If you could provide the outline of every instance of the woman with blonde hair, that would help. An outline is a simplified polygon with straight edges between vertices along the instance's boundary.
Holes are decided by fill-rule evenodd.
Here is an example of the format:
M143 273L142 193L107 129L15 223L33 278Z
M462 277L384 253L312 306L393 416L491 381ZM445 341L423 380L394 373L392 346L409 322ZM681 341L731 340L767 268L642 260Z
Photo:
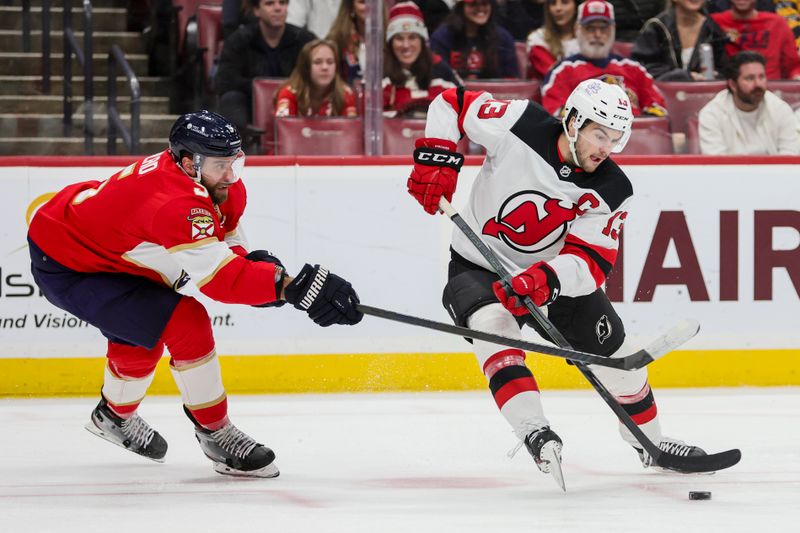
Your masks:
M317 39L306 44L300 52L296 65L288 80L276 93L275 116L279 117L296 116L357 116L355 93L342 79L339 73L338 51L335 42Z
M338 13L326 38L336 43L341 53L342 76L348 84L352 84L357 79L362 78L362 67L365 63L366 55L366 47L364 42L366 11L366 0L341 0ZM384 11L384 29L386 24L385 9Z
M527 41L528 55L532 70L532 76L538 78L544 78L552 66L563 58L579 53L579 48L575 33L575 26L577 18L577 0L547 0L543 18L544 22L543 26L530 34Z

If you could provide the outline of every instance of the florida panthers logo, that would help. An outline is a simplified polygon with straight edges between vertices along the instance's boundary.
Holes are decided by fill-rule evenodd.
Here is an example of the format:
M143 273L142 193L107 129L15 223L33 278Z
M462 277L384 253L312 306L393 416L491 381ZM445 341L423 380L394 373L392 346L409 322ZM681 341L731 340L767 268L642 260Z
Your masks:
M591 195L588 206L583 206L583 196L580 206L570 202L551 198L538 191L523 191L508 198L502 205L496 218L488 219L482 230L483 234L500 239L511 248L523 253L537 253L559 242L568 230L569 223L584 212L584 208L597 205L597 200Z
M191 238L194 240L201 240L212 236L214 232L214 220L212 214L208 211L204 209L193 208L187 218L191 224Z

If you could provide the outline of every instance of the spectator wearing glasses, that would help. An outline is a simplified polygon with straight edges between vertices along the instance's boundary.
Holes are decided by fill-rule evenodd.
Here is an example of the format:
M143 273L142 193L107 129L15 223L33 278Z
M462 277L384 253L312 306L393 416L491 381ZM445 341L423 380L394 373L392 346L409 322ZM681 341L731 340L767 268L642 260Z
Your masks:
M320 116L324 117L339 116L357 116L357 110L355 93L342 79L339 73L338 51L335 43L328 40L313 40L304 46L298 58L297 65L286 83L276 93L275 117L302 116Z
M727 88L716 95L699 113L699 132L701 153L709 155L800 155L800 141L792 110L789 105L767 89L766 60L757 52L745 51L738 53L732 58L727 78Z
M560 117L564 105L570 93L582 81L593 78L599 79L613 85L619 85L629 97L634 116L646 115L657 116L666 116L664 97L655 85L653 79L643 66L636 61L611 53L615 35L614 10L611 4L602 0L588 0L578 6L578 21L576 25L576 34L581 53L566 58L552 68L545 79L542 88L543 107L553 114Z
M400 2L390 9L386 35L383 88L384 96L384 115L388 117L398 116L416 118L422 118L426 116L429 104L436 96L446 89L460 85L460 81L450 67L437 55L433 54L427 46L428 34L421 11L414 2Z
M535 77L544 78L555 63L566 57L579 53L579 48L575 33L575 26L577 18L577 0L547 0L544 15L544 25L530 34L527 41L528 55Z
M517 61L514 40L510 33L496 23L497 7L496 0L459 0L451 13L442 25L431 36L431 49L445 60L462 79L518 78L520 74Z

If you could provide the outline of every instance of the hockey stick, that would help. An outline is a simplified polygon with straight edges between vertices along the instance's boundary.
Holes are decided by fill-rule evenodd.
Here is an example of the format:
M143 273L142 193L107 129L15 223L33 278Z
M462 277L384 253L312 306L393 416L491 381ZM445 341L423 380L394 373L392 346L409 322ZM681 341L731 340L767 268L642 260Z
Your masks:
M741 458L741 452L737 449L696 457L686 457L668 453L662 450L647 437L594 374L582 362L575 362L575 365L643 448L657 466L687 473L712 472L730 467L738 463ZM449 217L489 263L504 283L510 285L511 275L495 255L482 240L469 226L445 198L441 198L439 208ZM564 349L573 349L568 342L530 298L525 296L523 302L530 313L555 344Z
M645 366L676 348L693 337L699 329L699 323L688 320L679 324L670 331L654 340L648 347L621 358L610 358L564 348L555 347L468 328L403 314L397 312L357 303L357 309L367 315L469 338L522 349L528 351L562 358L572 361L625 370L636 370Z

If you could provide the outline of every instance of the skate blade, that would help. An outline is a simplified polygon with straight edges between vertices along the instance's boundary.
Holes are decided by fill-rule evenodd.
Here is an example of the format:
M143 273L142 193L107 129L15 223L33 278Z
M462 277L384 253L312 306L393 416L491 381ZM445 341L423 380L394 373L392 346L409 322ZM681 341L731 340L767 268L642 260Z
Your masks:
M116 445L121 448L134 454L149 460L159 463L165 463L165 458L158 459L145 456L134 452L120 443L114 440L106 434L91 421L84 426L84 427L91 433L111 443Z
M214 462L213 467L215 471L221 474L243 477L273 478L278 477L280 473L276 465L272 463L260 469L251 471L244 471L231 468L224 464L216 462Z
M540 453L541 460L546 464L542 470L543 472L547 473L549 472L563 491L566 492L565 482L561 465L561 458L560 454L561 450L561 445L555 441L549 441L542 446Z

